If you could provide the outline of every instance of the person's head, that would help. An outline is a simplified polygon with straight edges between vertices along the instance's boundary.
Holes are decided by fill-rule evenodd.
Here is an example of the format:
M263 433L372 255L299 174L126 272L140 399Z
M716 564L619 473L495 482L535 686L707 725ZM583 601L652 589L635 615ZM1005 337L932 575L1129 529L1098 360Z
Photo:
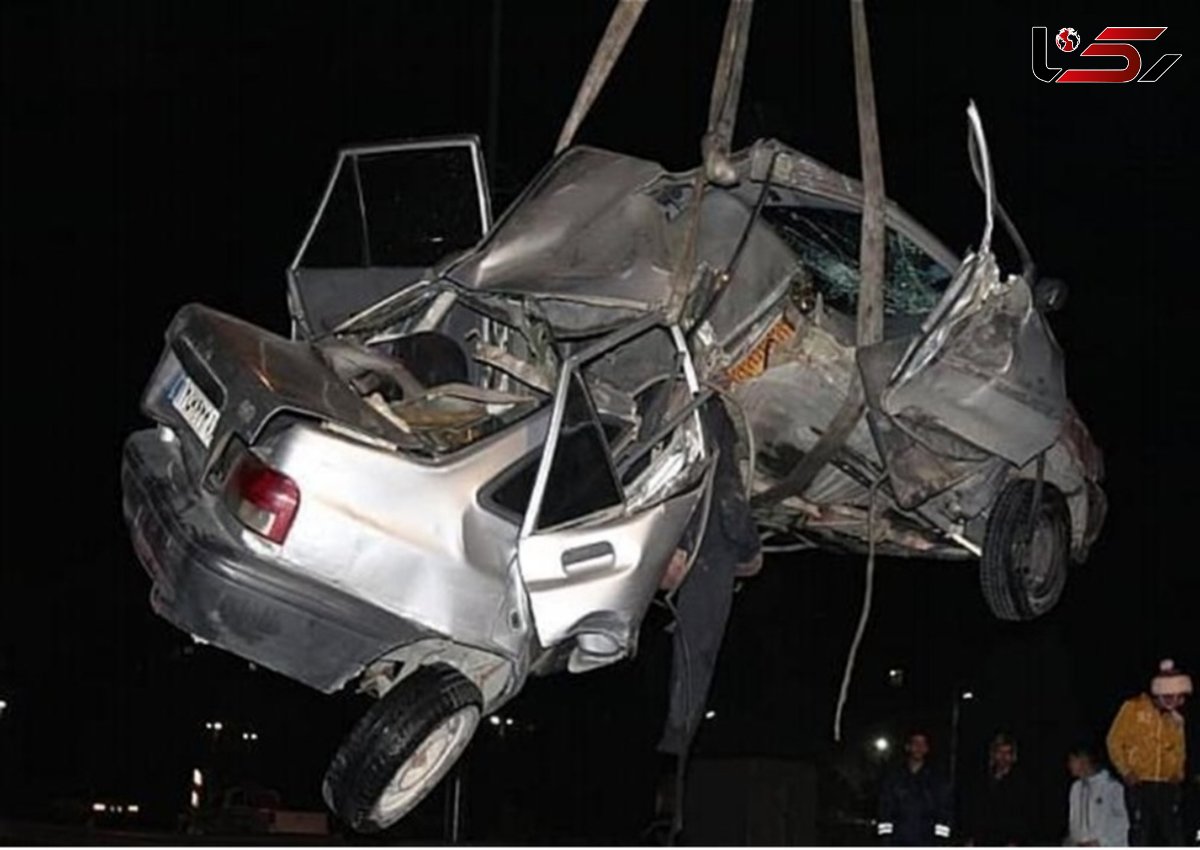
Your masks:
M1067 770L1074 779L1086 778L1094 774L1100 768L1100 760L1094 748L1087 744L1080 744L1069 750L1067 758Z
M1003 775L1008 773L1017 762L1017 744L1015 739L1007 733L999 733L992 739L989 750L989 765L991 772L995 775Z
M1190 677L1176 668L1174 661L1170 659L1165 659L1160 662L1158 673L1151 679L1150 692L1156 705L1163 711L1176 711L1182 708L1186 701L1193 691L1192 681Z
M931 749L930 737L924 730L913 730L908 733L905 744L905 753L911 763L923 764L927 759Z

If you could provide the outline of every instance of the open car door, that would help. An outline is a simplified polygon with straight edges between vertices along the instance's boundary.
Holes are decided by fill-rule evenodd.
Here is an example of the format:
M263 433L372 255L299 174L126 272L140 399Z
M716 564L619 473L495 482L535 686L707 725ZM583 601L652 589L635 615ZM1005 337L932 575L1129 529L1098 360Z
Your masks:
M1068 407L1062 353L1044 317L1036 308L1030 281L1017 274L1002 278L991 248L994 195L990 163L978 114L972 104L968 111L974 152L987 201L987 223L979 250L966 256L940 301L912 338L888 341L858 351L858 359L871 414L871 424L901 505L908 508L999 459L1021 468L1057 441Z
M455 136L341 149L314 218L288 270L289 304L295 336L313 337L333 330L340 322L417 279L440 260L474 246L491 226L491 212L485 168L477 136Z
M645 321L568 360L560 376L549 433L537 471L518 546L519 566L529 594L535 629L541 646L552 647L573 639L568 668L577 672L617 661L634 650L639 622L700 499L709 461L697 408L702 398L682 335L675 329ZM603 418L593 403L595 397L605 398Z

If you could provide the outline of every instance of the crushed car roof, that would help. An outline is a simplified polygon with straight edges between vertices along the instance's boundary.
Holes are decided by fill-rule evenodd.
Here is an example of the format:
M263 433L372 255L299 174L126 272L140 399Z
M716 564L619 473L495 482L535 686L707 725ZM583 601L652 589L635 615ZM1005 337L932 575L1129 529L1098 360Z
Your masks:
M675 281L681 253L687 250L687 209L697 172L671 173L652 161L590 147L574 147L557 157L512 205L479 247L447 268L446 277L469 289L516 294L538 299L550 322L566 334L602 331L647 312L665 310L689 281ZM731 188L706 187L702 198L695 260L721 269L732 255L768 172L774 189L789 190L856 207L861 204L861 183L775 141L761 141L731 157L741 181ZM777 280L793 271L797 260L768 225L756 223L737 277L746 280ZM894 205L888 204L889 222L915 236L947 266L957 265L957 257Z

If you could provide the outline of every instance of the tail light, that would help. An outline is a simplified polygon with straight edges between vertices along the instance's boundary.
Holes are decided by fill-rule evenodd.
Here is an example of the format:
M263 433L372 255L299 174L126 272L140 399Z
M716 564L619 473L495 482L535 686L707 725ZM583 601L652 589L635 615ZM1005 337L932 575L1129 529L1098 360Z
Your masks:
M251 452L246 451L236 462L228 477L226 487L226 502L232 512L247 528L276 543L282 543L288 534L299 506L300 492L294 480L264 463Z

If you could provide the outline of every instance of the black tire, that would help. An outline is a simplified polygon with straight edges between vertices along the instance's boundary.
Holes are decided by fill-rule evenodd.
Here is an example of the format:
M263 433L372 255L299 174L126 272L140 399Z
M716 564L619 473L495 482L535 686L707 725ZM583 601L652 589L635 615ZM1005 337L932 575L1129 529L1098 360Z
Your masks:
M333 812L357 832L373 832L385 829L403 818L449 771L473 734L482 713L482 697L476 685L448 665L437 664L421 668L395 686L368 711L345 739L327 769L322 789L324 799ZM448 733L452 736L444 751L422 755L435 761L431 770L395 805L385 805L387 800L395 800L390 787L403 773L420 767L410 763L423 747L440 744Z
M988 606L997 618L1010 621L1029 621L1050 611L1059 601L1067 580L1070 556L1071 532L1069 509L1064 495L1053 484L1043 483L1040 506L1031 541L1029 537L1029 521L1037 482L1027 479L1016 479L1007 483L1001 491L988 518L980 567L981 588Z

